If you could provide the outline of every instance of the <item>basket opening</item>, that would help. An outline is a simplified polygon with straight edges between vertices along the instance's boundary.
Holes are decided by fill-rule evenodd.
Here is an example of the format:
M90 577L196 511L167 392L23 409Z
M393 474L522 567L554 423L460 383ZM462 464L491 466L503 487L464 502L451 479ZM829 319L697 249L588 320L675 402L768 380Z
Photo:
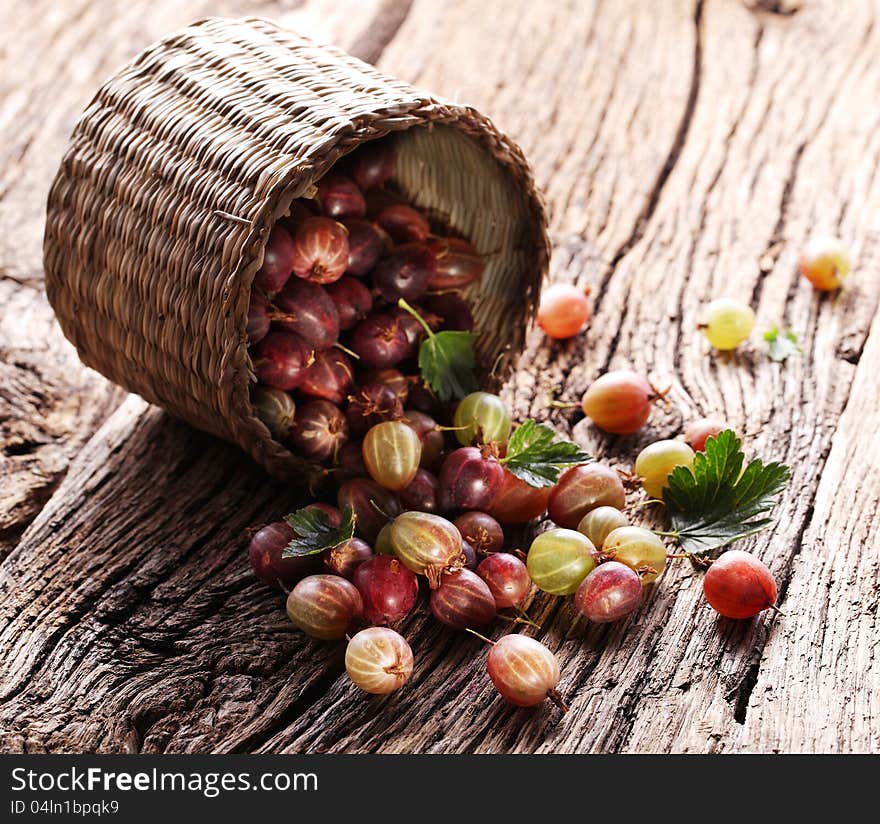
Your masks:
M486 267L481 279L464 291L474 313L477 336L475 350L484 376L493 371L496 362L522 333L522 329L510 327L521 324L520 308L530 302L526 290L531 279L522 277L523 270L534 264L535 250L528 245L534 233L526 200L516 188L509 174L493 156L460 130L446 125L418 127L396 134L393 139L398 153L397 184L415 205L430 213L440 215L448 225L468 239L486 259Z
M522 275L525 267L533 266L535 259L533 219L526 200L516 187L508 171L491 154L457 127L433 123L414 127L379 138L393 141L397 156L397 168L392 182L415 206L468 239L485 258L486 266L481 279L463 291L474 315L476 333L475 349L482 383L493 383L493 376L506 374L512 349L517 349L523 333L520 327L522 306L532 302L528 290L533 280ZM294 198L310 191L319 180L334 167L330 166L310 180L300 180L294 192L279 203L278 217L288 214ZM251 409L254 424L268 432ZM342 158L347 151L334 156L333 163Z
M496 159L461 130L451 126L433 123L427 126L416 126L383 138L393 142L397 155L397 167L393 182L414 205L468 239L485 258L486 266L481 278L464 292L474 315L476 333L475 350L483 383L491 380L491 375L505 375L512 341L515 346L523 331L512 326L520 323L522 306L531 302L526 290L531 279L522 277L523 268L534 264L535 250L528 245L534 231L526 200L516 188L509 174ZM325 169L322 174L297 186L297 193L308 191L330 170ZM287 198L283 213L288 213L293 197ZM260 427L264 426L252 411L254 420Z

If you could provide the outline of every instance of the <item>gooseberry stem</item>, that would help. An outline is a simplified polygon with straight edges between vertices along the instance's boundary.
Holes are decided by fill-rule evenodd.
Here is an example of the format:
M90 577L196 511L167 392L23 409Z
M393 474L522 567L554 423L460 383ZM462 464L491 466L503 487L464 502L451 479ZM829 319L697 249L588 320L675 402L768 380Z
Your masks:
M429 339L435 338L435 334L430 327L422 317L403 297L398 300L398 306L406 311L416 319L424 329Z
M495 642L485 636L474 630L470 628L465 628L465 631L475 636L479 639L492 646L494 646Z
M395 519L381 507L372 497L369 501L370 506L389 521L389 522Z
M527 613L522 607L520 604L515 605L514 608L522 619L526 620L533 626L540 629L541 625L535 622L530 619Z
M342 351L351 357L357 360L361 359L357 353L337 341L334 346Z
M507 616L502 613L499 613L500 617L508 619L515 624L524 624L540 630L541 625L531 620L526 613L516 606L512 608L518 613L516 617L511 617Z
M651 388L654 394L649 399L652 403L658 400L662 400L667 409L670 405L667 395L673 389L671 384L662 390L657 389L652 383Z
M692 553L685 552L681 553L667 554L667 559L685 559L690 561L693 566L699 569L707 570L714 562L713 559L708 558Z
M664 504L664 502L659 499L654 499L652 498L647 500L632 504L626 507L625 511L628 512L634 511L656 503ZM666 537L678 537L678 534L673 534L671 535L666 535ZM658 535L662 535L664 533L657 533Z

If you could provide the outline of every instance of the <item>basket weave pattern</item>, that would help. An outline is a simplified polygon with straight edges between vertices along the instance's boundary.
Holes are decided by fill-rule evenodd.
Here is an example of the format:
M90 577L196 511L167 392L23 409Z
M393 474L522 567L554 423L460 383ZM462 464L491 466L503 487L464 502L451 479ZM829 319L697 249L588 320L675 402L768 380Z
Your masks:
M251 284L273 223L342 156L368 140L394 133L400 163L395 181L417 205L441 215L487 256L486 273L471 295L479 334L477 353L484 371L503 375L522 344L525 324L533 312L549 255L543 209L522 152L474 109L437 100L333 48L321 46L261 19L233 20L215 18L199 22L147 49L103 86L78 123L49 196L44 244L47 292L62 327L86 364L200 429L237 443L277 477L298 478L315 469L273 439L251 409L248 390L253 381L245 330Z

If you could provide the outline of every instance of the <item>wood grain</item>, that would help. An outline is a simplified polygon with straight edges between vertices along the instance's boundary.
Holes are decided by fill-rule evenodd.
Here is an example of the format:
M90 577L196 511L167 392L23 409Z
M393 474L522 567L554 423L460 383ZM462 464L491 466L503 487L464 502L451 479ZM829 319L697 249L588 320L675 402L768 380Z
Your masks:
M409 81L480 108L526 149L550 205L555 242L553 276L593 288L595 317L589 332L577 341L550 346L535 332L506 394L520 416L548 417L547 396L577 399L590 380L611 366L631 365L671 388L669 408L659 407L640 436L608 439L574 413L552 412L550 422L610 463L627 467L642 444L679 433L683 421L703 412L722 415L745 435L747 451L789 462L795 474L775 528L743 544L767 560L779 580L785 617L734 623L717 619L701 600L699 573L680 565L666 574L631 622L584 629L569 603L546 597L532 605L540 636L560 657L569 712L515 710L499 700L484 673L485 649L475 640L441 629L421 611L404 624L418 662L410 686L386 699L364 698L343 676L340 648L308 642L287 625L280 599L252 580L239 540L245 527L284 512L296 498L229 446L192 431L78 366L40 294L39 240L44 194L74 117L104 75L145 43L218 5L164 0L95 10L93 4L33 4L35 16L6 38L0 102L0 351L0 430L5 460L0 540L12 549L0 566L0 749L8 751L391 752L880 751L877 632L880 475L869 446L878 442L880 341L877 230L880 152L877 3L804 2L782 14L723 0L526 3L495 1L372 3L366 12L332 4L222 3L221 13L265 13L350 48ZM758 340L731 356L713 355L695 328L701 304L722 293L752 302L761 331L777 322L800 333L804 354L781 365L770 363ZM853 245L858 263L852 285L837 296L819 297L796 274L797 249L816 231L833 231Z

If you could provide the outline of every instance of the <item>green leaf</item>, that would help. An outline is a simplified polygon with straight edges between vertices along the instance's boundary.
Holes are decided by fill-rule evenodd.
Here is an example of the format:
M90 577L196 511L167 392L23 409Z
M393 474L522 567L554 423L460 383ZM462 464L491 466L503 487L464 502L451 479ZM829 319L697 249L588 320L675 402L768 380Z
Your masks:
M782 333L776 325L772 329L764 333L764 340L768 342L768 354L771 360L778 362L784 362L789 356L802 354L802 350L798 340L798 336L790 329Z
M419 349L418 362L422 378L433 390L442 403L454 399L461 399L479 388L475 373L475 359L473 345L475 336L472 332L456 331L443 331L435 333L420 314L404 300L400 298L398 305L416 318L425 330L427 337L422 342Z
M501 461L512 474L534 487L548 487L556 484L563 469L591 461L592 457L587 453L583 452L573 443L564 440L554 441L555 434L553 430L532 420L526 420L514 431L509 440L506 455Z
M473 347L474 333L459 331L442 331L431 335L420 344L418 362L422 377L431 387L442 402L447 402L453 399L460 400L479 388L474 371L475 361Z
M689 553L706 554L765 528L773 522L766 514L773 508L790 475L789 467L777 462L766 464L757 459L750 462L743 471L744 455L740 448L741 442L732 430L725 430L706 442L705 453L696 453L693 469L683 466L676 467L669 476L663 494L672 527L683 549Z
M356 519L351 506L347 506L343 510L341 524L337 528L331 525L327 514L319 509L306 507L288 515L284 519L297 534L282 552L282 558L298 557L316 554L328 549L334 548L348 541L353 537Z

